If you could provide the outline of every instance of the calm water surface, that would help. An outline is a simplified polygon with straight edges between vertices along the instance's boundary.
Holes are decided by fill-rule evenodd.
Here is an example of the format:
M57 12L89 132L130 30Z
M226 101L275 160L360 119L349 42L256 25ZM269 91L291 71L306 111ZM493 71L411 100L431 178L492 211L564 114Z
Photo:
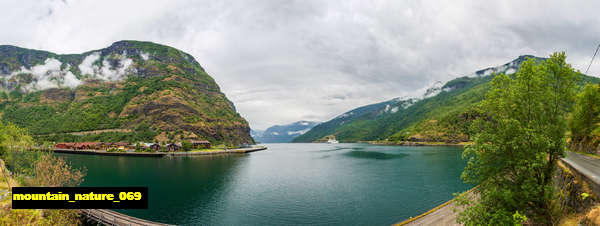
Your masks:
M461 183L460 174L466 163L461 158L462 147L421 147L379 146L363 144L267 144L269 150L242 155L230 155L168 158L103 156L60 154L77 167L85 166L88 171L82 186L149 186L149 210L117 210L130 215L154 221L182 225L388 225L426 211L452 198L452 193L468 190L472 186Z

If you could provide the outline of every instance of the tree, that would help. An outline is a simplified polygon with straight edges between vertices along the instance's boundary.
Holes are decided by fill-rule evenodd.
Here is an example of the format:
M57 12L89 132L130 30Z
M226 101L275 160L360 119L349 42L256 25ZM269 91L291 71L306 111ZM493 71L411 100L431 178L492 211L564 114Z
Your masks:
M193 144L190 142L186 140L183 140L181 144L182 145L182 149L185 151L189 151L193 148Z
M135 152L139 152L143 151L143 148L141 144L139 143L141 142L137 142L135 145Z
M569 121L571 144L575 150L590 152L595 152L596 147L600 146L600 85L596 84L587 84L578 96L577 101Z
M565 146L566 118L574 99L575 72L566 62L565 53L553 53L547 61L537 62L533 59L529 59L522 64L520 70L512 77L504 74L496 75L484 100L479 106L481 111L488 116L476 119L472 126L472 131L477 131L472 137L473 144L466 147L463 157L469 160L461 177L467 182L480 185L475 191L477 199L470 199L468 195L460 197L458 203L465 206L464 211L459 214L458 221L471 225L509 225L514 223L513 215L517 214L540 224L551 224L554 220L552 216L552 200L555 194L552 184L552 175L557 160L564 155Z
M30 173L32 168L32 163L39 157L40 153L38 152L24 152L33 146L33 139L28 135L26 130L18 127L10 123L4 125L0 122L0 156L6 163L8 167L12 169L13 173L18 176Z

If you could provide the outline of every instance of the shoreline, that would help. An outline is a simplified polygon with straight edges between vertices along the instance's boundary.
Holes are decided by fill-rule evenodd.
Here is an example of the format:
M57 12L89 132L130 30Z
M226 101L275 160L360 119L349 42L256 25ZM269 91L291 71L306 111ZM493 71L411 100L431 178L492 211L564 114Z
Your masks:
M396 142L389 142L371 141L367 141L363 143L366 143L375 145L379 145L400 146L458 146L463 147L472 143L466 142L455 143L435 142L414 142L406 141L398 143Z
M178 152L108 152L104 150L83 150L61 149L53 149L54 152L59 153L76 154L99 155L125 156L161 157L168 156L192 156L207 155L230 154L242 154L265 150L268 148L264 146L257 146L255 147L246 148L228 149L213 151L200 151Z
M430 225L434 224L439 225L457 225L456 220L457 213L452 210L457 207L454 204L457 197L451 199L421 214L414 217L410 217L400 222L393 224L394 226L413 225ZM479 186L476 186L458 195L460 197L467 195L474 196L474 190Z

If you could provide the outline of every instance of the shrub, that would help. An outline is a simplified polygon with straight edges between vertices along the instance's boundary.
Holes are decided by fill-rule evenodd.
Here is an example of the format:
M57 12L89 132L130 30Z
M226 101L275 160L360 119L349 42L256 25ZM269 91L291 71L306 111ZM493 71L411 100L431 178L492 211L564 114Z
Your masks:
M183 151L189 151L193 148L193 144L190 142L186 140L183 140L181 144L182 146Z

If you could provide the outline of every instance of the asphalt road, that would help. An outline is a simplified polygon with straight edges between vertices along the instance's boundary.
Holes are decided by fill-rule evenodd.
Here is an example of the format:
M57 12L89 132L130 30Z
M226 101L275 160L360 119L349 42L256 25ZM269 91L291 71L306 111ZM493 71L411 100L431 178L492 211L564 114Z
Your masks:
M456 213L454 213L452 209L454 208L454 203L445 206L421 218L404 225L409 226L460 226L461 224L456 224Z
M596 158L577 153L571 152L567 152L565 158L562 160L567 163L589 178L597 184L600 185L600 158Z

